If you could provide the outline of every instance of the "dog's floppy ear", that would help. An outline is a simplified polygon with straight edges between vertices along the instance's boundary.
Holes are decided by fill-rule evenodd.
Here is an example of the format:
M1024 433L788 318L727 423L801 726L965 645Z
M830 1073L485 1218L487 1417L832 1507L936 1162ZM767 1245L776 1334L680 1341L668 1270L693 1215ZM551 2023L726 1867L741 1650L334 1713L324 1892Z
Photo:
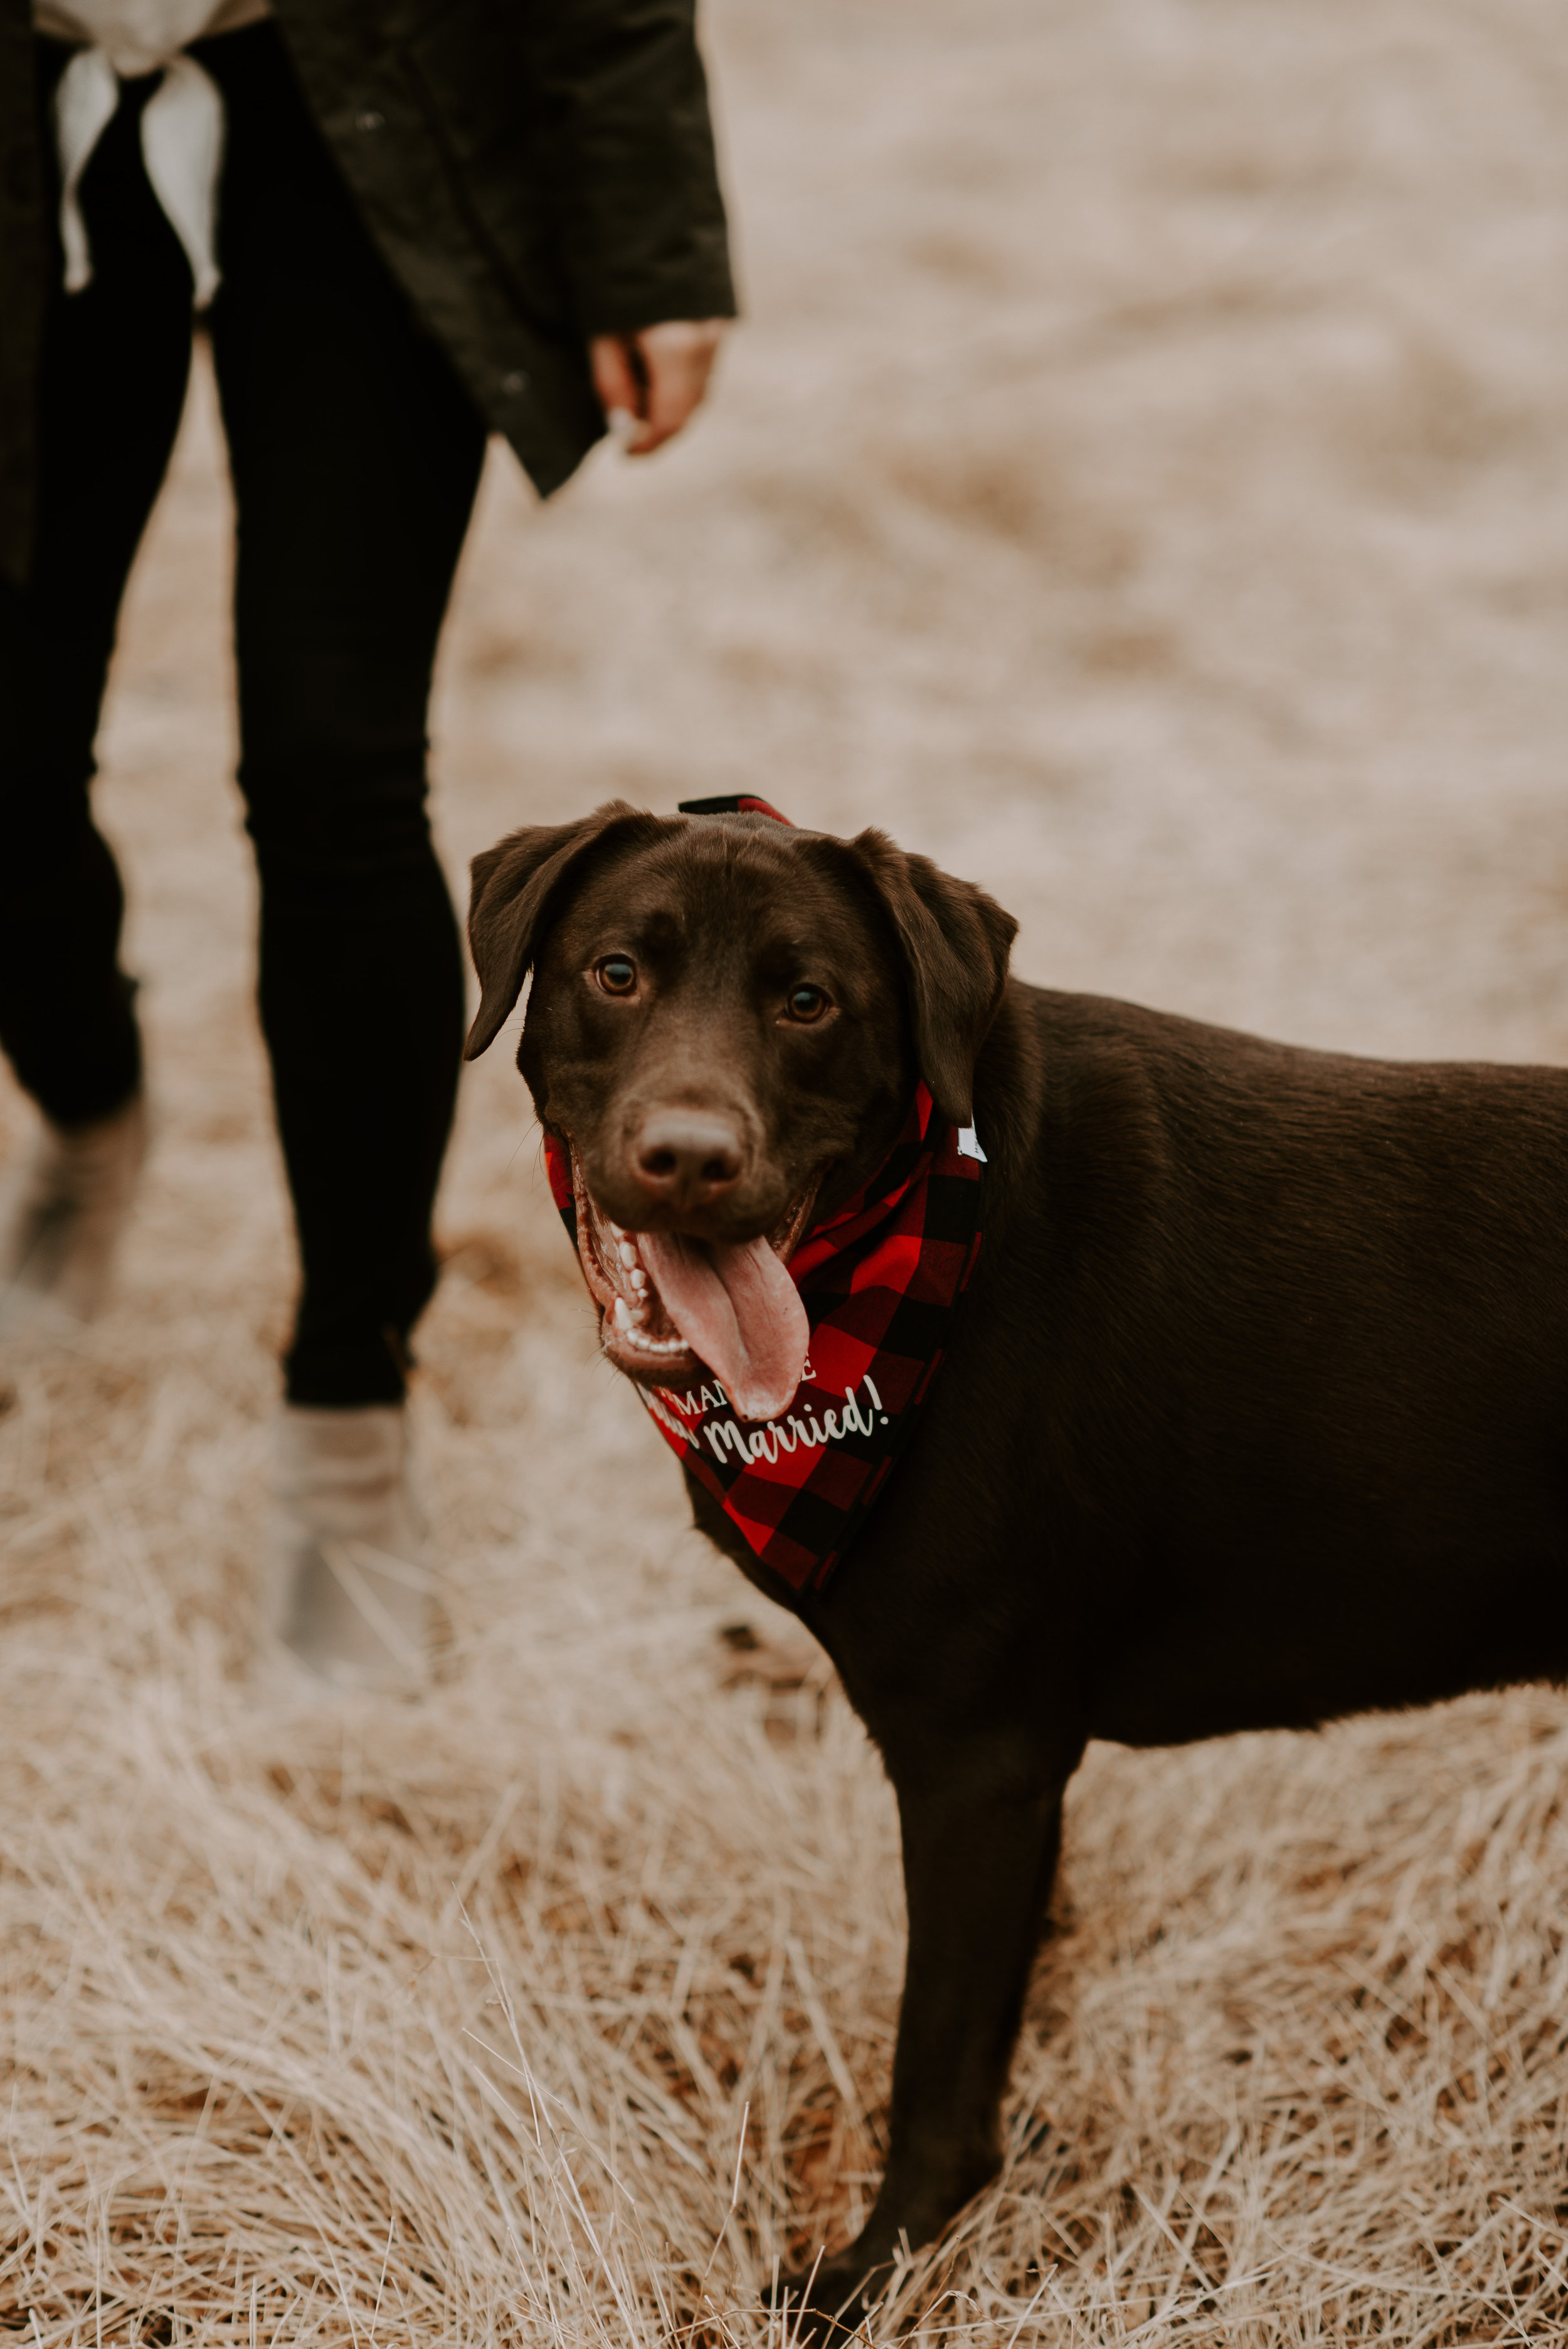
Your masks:
M464 1048L464 1060L477 1059L493 1040L515 1004L540 939L552 896L583 855L613 833L645 826L651 839L665 829L658 818L615 800L573 823L523 827L472 859L469 926L469 946L481 989L481 1000Z
M981 1046L999 1006L1007 973L1009 952L1017 922L977 885L949 876L925 856L903 852L880 830L865 830L848 843L896 931L907 969L916 1050L922 1073L941 1112L959 1127L970 1124L973 1115L973 1076Z

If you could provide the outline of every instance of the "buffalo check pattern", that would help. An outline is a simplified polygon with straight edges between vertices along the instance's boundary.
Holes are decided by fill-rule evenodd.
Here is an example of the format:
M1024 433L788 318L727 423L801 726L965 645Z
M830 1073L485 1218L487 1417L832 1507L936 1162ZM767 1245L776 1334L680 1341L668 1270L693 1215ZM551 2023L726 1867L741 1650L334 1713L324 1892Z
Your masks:
M972 1274L981 1246L982 1173L971 1128L961 1132L939 1115L922 1082L896 1144L861 1193L807 1235L789 1264L807 1309L810 1336L806 1375L788 1410L769 1423L739 1422L717 1379L685 1389L638 1389L655 1423L691 1474L714 1495L758 1557L796 1589L821 1588L841 1562L913 1433L944 1355L954 1310ZM571 1232L576 1230L568 1153L554 1136L545 1136L552 1195Z

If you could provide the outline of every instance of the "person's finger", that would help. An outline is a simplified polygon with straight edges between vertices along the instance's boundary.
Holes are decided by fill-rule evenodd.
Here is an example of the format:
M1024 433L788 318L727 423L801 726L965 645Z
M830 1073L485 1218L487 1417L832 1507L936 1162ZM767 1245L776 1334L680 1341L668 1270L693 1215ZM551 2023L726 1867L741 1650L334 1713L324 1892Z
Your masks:
M608 418L620 414L640 420L645 413L645 390L634 367L627 337L608 335L593 336L590 343L591 367L595 393Z
M724 331L724 321L665 321L641 330L631 338L641 359L645 388L641 408L642 427L626 443L629 454L647 454L679 432L705 395Z

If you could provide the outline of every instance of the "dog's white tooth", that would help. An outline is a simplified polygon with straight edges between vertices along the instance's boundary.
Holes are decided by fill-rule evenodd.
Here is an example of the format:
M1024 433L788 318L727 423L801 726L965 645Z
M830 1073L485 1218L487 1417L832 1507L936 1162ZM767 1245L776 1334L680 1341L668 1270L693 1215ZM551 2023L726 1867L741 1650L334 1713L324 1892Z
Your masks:
M647 1285L647 1275L639 1268L634 1268L630 1273L631 1286L638 1292L645 1291Z
M622 1264L629 1268L637 1265L638 1259L636 1251L630 1242L623 1238L619 1242L618 1252Z
M624 1334L629 1333L632 1324L630 1313L624 1298L617 1296L614 1301L614 1317L617 1330Z

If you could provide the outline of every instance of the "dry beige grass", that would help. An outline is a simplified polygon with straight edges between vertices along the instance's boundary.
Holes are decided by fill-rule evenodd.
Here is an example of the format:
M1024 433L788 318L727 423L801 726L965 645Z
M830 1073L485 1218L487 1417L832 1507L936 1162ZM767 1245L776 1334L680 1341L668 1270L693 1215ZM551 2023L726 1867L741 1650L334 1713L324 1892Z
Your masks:
M1326 1043L1404 1051L1568 1055L1568 299L1567 37L1554 0L1371 0L1332 10L1261 0L717 0L712 16L753 314L703 431L646 472L605 460L542 516L498 462L460 592L438 711L441 820L455 861L506 826L623 789L655 802L751 778L816 822L887 821L1018 911L1024 970ZM619 1383L598 1369L503 1050L471 1072L444 1212L452 1265L428 1326L417 1411L456 1632L449 1677L425 1703L289 1719L247 1700L239 1675L289 1259L248 988L250 881L230 792L222 479L204 383L135 592L108 724L103 807L129 860L162 1127L119 1309L72 1354L17 1360L0 1429L0 2333L38 2343L760 2343L770 2263L853 2223L875 2172L902 1947L892 1806L854 1722L758 1601L684 1529L676 1470ZM1020 2344L1549 2343L1568 2337L1567 1709L1528 1692L1411 1717L1140 1757L1097 1750L1073 1790L1057 1942L1043 1964L1015 2075L1006 2175L877 2326L878 2337Z

